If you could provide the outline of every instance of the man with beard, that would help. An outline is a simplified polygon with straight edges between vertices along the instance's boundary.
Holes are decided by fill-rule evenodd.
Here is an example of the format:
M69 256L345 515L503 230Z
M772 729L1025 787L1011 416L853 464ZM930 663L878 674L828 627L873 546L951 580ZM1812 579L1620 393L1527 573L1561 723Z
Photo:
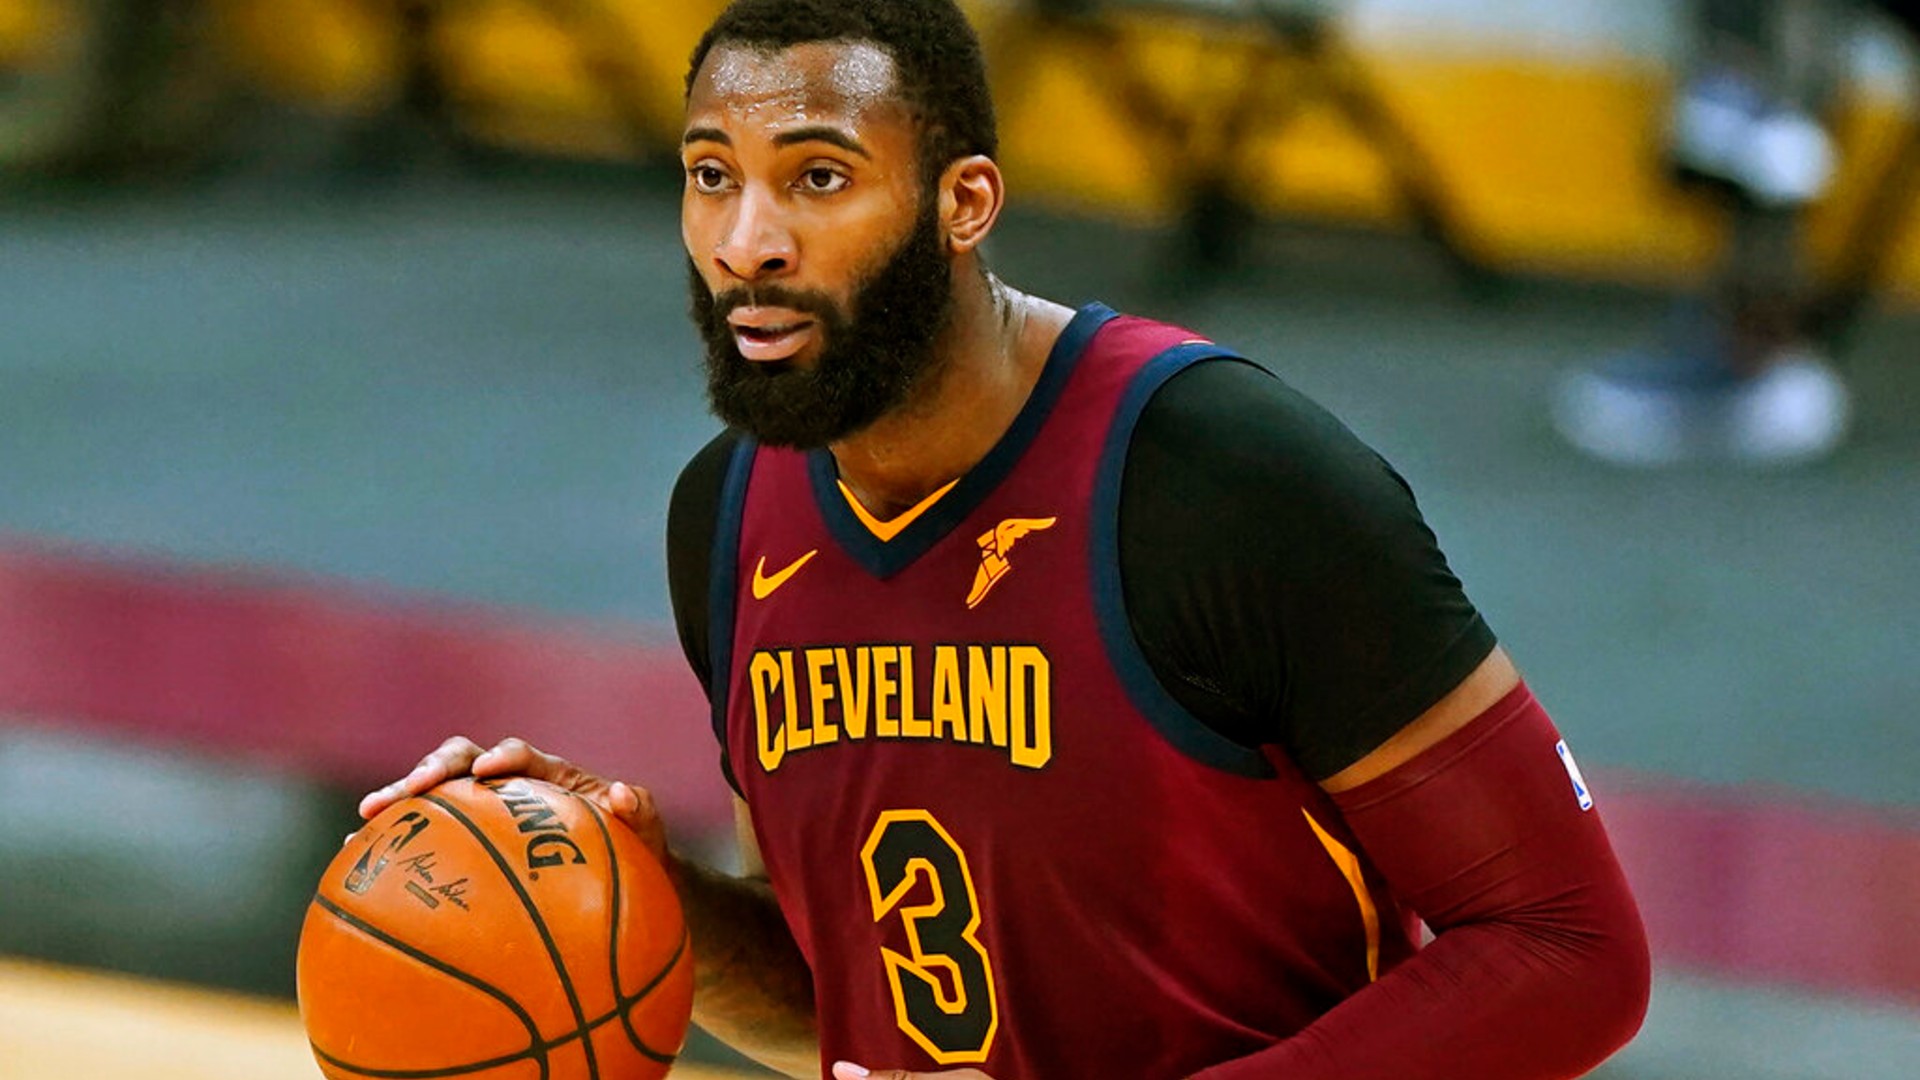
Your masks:
M456 737L361 806L366 815L457 773L533 775L578 789L634 830L668 863L691 919L697 959L696 1020L746 1053L795 1075L1065 1077L1524 1078L1580 1075L1631 1037L1645 1009L1649 959L1635 907L1567 746L1461 590L1399 476L1341 425L1269 373L1192 332L1090 305L1075 310L1012 289L988 272L979 253L1005 199L978 43L951 0L737 0L696 48L688 83L682 223L714 409L728 428L684 469L669 509L669 576L684 650L709 691L725 774L737 792L744 875L724 875L673 854L648 794L510 740L488 750Z

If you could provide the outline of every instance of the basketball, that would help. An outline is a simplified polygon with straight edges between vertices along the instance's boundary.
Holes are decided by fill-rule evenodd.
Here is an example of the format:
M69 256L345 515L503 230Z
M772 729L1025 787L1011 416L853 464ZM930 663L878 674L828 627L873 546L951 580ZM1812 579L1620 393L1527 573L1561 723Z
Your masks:
M297 992L302 1020L321 1073L334 1080L402 1076L521 1080L649 1080L665 1075L685 1039L692 999L692 950L677 896L659 860L628 830L582 797L539 780L511 777L485 780L458 779L387 808L353 836L327 869L306 914L297 956Z

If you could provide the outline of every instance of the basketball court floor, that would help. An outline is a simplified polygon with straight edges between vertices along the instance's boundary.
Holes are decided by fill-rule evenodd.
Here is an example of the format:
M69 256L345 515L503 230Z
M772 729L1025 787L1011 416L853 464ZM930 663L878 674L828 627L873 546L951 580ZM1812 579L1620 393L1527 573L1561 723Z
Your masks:
M1561 723L1643 866L1663 868L1647 899L1663 913L1661 978L1645 1033L1603 1075L1614 1080L1894 1080L1920 1068L1920 968L1910 914L1920 894L1920 743L1912 724L1920 671L1920 318L1876 316L1848 360L1859 411L1857 438L1834 461L1791 472L1622 472L1574 457L1549 434L1544 395L1562 367L1653 338L1666 298L1606 286L1529 280L1492 299L1467 297L1419 249L1375 238L1263 233L1248 268L1203 291L1160 280L1167 236L1024 211L1009 219L992 254L1010 280L1072 303L1092 299L1189 324L1262 360L1331 407L1403 469L1470 591ZM33 565L138 565L162 580L205 573L307 595L351 594L367 610L426 608L459 625L580 627L672 659L660 549L666 496L679 463L712 432L701 401L672 193L656 185L436 181L349 192L311 181L250 179L198 190L36 196L0 206L0 561L25 550ZM21 1080L313 1076L289 1003L292 936L315 875L350 822L354 781L427 749L374 746L352 771L307 775L292 732L238 732L262 756L138 735L138 727L17 700L0 724L0 951L22 958L0 963L0 1075ZM711 749L692 741L683 778L689 804L712 807ZM2 602L26 605L52 577L0 571Z

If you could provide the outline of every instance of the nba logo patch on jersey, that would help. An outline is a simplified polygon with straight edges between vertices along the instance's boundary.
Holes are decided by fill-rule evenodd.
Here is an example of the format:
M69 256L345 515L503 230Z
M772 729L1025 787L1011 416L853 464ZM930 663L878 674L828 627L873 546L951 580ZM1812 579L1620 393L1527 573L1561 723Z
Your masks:
M1581 811L1590 811L1595 804L1589 788L1565 741L1561 740L1556 743L1555 748L1570 778Z

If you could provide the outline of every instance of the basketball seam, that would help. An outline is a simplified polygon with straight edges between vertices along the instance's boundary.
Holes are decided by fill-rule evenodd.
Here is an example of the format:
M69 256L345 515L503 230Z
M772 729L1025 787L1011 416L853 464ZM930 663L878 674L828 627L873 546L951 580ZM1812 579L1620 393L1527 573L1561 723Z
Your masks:
M678 1055L656 1050L640 1037L631 1021L630 1006L645 999L673 970L684 953L690 936L684 921L678 944L666 963L631 997L623 991L619 955L619 929L621 885L622 879L620 861L615 857L610 830L597 806L576 794L576 798L587 808L606 847L611 874L612 901L609 913L609 964L616 1009L623 1029L634 1048L646 1057L662 1064L672 1064Z
M335 1067L363 1076L401 1080L456 1076L532 1058L541 1066L543 1078L550 1072L549 1052L581 1038L582 1032L571 1032L553 1039L541 1038L530 1015L503 992L389 935L321 897L315 896L323 909L382 944L387 945L408 956L467 981L498 998L513 1011L522 1016L531 1038L529 1049L515 1054L439 1068L410 1070L377 1068L356 1064L326 1053L309 1039L309 1045L316 1055ZM587 1033L595 1032L619 1016L620 1010L617 1006L587 1023ZM641 1052L657 1059L656 1054L641 1047Z
M525 1051L472 1063L424 1070L369 1069L336 1057L309 1040L309 1044L315 1054L334 1066L360 1075L394 1080L454 1076L530 1058L538 1060L543 1079L548 1075L547 1052L553 1045L543 1038L531 1014L502 990L415 947L342 908L325 896L316 894L313 902L330 915L360 932L416 961L468 984L496 999L516 1015L527 1029L530 1047Z
M461 811L443 797L428 792L424 797L442 808L471 833L482 845L520 899L542 941L556 972L575 1020L587 1066L590 1080L599 1080L599 1069L590 1034L591 1030L563 959L551 933L532 898L507 861L483 831Z

